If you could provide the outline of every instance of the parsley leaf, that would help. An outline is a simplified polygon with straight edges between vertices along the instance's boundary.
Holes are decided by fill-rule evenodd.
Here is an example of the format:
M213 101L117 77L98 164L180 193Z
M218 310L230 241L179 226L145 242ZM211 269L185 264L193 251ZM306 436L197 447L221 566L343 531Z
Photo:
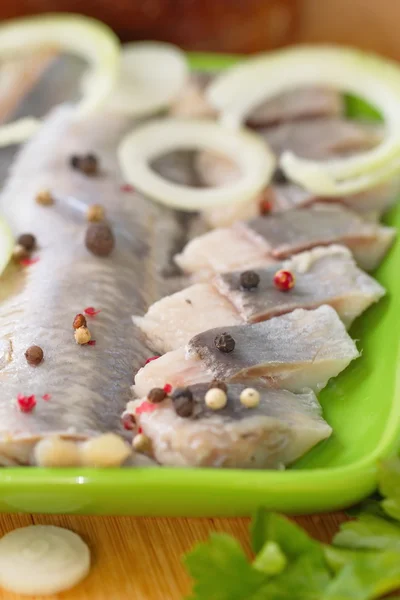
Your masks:
M400 525L385 519L366 513L359 516L358 520L350 521L342 524L340 531L334 538L334 545L350 548L382 550L392 549L400 551Z
M229 535L212 533L208 542L199 545L186 557L185 562L188 569L195 581L193 600L256 600L263 597L255 595L267 579L266 575L255 569L249 563L239 543Z

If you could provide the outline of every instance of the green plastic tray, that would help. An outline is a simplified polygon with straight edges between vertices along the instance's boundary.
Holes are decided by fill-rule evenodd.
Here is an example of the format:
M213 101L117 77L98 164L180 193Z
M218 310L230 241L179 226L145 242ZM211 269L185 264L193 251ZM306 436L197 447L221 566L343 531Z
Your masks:
M354 362L320 394L320 398L326 418L335 431L332 437L314 449L291 469L284 472L260 471L152 468L144 469L63 469L5 468L0 470L0 511L65 513L198 516L248 515L258 506L295 514L332 510L347 507L370 494L375 489L377 462L398 449L400 425L399 354L400 327L400 244L396 243L375 276L388 290L387 297L364 314L355 324L351 331L363 356ZM234 61L235 57L208 55L190 56L193 68L215 70L223 68ZM386 219L387 224L400 226L400 207L394 209ZM354 100L348 104L353 115L366 109Z

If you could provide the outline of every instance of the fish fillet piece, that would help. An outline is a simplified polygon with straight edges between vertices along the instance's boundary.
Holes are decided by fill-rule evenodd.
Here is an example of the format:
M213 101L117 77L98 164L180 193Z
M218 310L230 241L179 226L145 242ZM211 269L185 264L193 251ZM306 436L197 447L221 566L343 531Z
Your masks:
M229 325L236 325L241 324L243 320L237 311L227 299L217 291L213 285L199 283L165 297L151 305L144 317L136 316L132 319L144 335L149 346L158 352L164 353L184 345L196 334L207 329L221 325L221 323Z
M185 467L203 467L280 469L296 460L318 443L331 435L332 429L322 417L322 410L312 390L296 395L286 390L276 390L266 387L261 380L253 380L245 383L233 383L228 386L228 401L225 408L215 411L207 407L203 398L209 386L202 384L191 386L189 390L193 393L194 407L192 416L188 418L179 417L170 398L163 402L153 411L136 414L136 408L142 404L141 400L128 403L128 411L135 415L137 424L150 439L154 458L162 465ZM240 403L240 393L247 387L254 387L260 394L260 404L255 408L247 408Z
M342 114L344 109L343 99L340 93L330 88L310 86L310 87L287 91L265 102L254 110L248 119L247 124L253 127L260 127L283 121ZM210 105L205 97L204 90L213 78L211 74L203 73L196 73L191 76L186 86L170 108L170 113L175 116L186 117L205 117L216 116L216 112Z
M261 323L211 329L192 338L186 347L167 353L139 370L135 378L134 392L139 397L145 396L152 387L161 387L168 383L174 387L178 387L207 382L216 379L231 381L263 377L270 387L284 388L294 392L302 391L306 387L316 390L322 389L330 378L339 374L351 361L359 356L356 346L347 333L335 310L329 306L324 305L315 310L298 309L292 312ZM224 354L215 347L214 340L220 333L230 333L236 342L234 352Z
M220 293L226 296L246 322L259 322L291 311L297 308L311 309L327 303L334 308L346 326L349 327L355 318L385 294L384 288L376 281L357 267L351 254L347 247L334 245L326 247L318 247L294 256L290 259L276 266L255 269L261 279L256 289L246 290L240 286L240 272L221 274L215 278L214 283ZM275 287L273 280L277 269L286 269L295 275L295 286L290 291L283 293Z
M265 249L261 248L256 237L244 229L224 228L218 228L195 238L186 245L182 252L174 257L177 264L185 273L193 274L197 280L208 280L216 273L235 270L245 265L249 268L276 261L269 256L269 246L265 245Z
M358 264L366 270L371 270L378 266L386 253L396 234L396 229L364 221L359 215L344 207L337 205L316 204L308 209L299 209L252 220L245 225L246 231L251 230L251 235L255 233L263 250L267 242L273 258L281 259L318 245L326 245L340 242L350 248Z
M252 268L283 259L300 252L320 245L343 244L349 247L360 267L366 270L371 270L378 266L392 243L397 232L394 228L382 226L374 222L368 222L351 210L339 205L318 204L306 209L298 209L257 218L244 223L236 223L230 228L219 228L198 237L188 243L180 254L174 258L182 270L198 279L209 277L211 273L221 273L235 270Z
M36 137L27 143L18 156L0 200L0 211L8 221L16 235L30 231L37 238L39 262L23 269L15 269L1 281L3 303L0 307L0 464L32 463L34 444L41 438L55 434L79 440L91 438L108 431L123 433L120 423L121 411L129 399L134 370L143 362L149 351L133 334L132 313L143 311L148 304L167 291L157 279L153 280L152 268L159 263L159 257L169 252L169 243L177 231L177 224L172 211L161 209L139 195L122 191L116 156L117 143L131 125L130 119L104 113L77 123L73 109L63 106L49 116ZM86 249L84 239L87 225L85 207L93 203L102 204L113 228L116 241L115 249L109 257L99 258ZM80 346L75 343L72 325L75 315L91 305L102 311L87 322L96 346ZM102 173L97 177L88 177L70 168L70 155L95 151L101 163ZM24 353L31 344L38 344L44 351L44 362L35 368L28 365ZM15 404L18 394L35 395L38 404L31 413L21 413ZM35 201L36 193L43 188L50 189L56 200L54 206L40 206ZM153 234L158 241L157 248L152 245ZM52 397L47 401L41 399L46 393Z

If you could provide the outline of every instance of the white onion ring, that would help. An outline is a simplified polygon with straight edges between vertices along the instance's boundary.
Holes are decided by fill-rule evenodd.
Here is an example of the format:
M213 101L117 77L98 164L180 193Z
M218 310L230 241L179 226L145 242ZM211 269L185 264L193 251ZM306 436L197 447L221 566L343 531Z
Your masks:
M115 88L111 94L107 103L112 110L137 117L142 117L154 114L169 106L176 98L184 87L189 75L189 67L185 54L177 47L168 43L143 41L126 44L122 46L119 73ZM82 87L84 92L90 91L94 84L91 72L82 79Z
M361 96L381 111L386 123L386 132L381 143L374 148L354 156L321 162L299 158L291 152L283 153L280 163L288 177L314 193L322 195L339 196L366 189L388 177L400 157L400 70L397 63L354 49L325 46L302 46L262 55L249 60L223 73L211 83L206 92L207 99L221 114L222 122L235 127L239 126L250 112L262 102L288 90L307 85L328 85Z
M133 131L123 139L118 151L120 163L125 179L140 191L158 202L172 207L193 211L247 201L253 198L270 182L275 166L275 158L263 140L251 132L244 129L232 130L210 120L182 120L169 118L155 120ZM172 183L154 172L149 165L152 160L164 154L178 150L194 150L210 150L227 156L238 164L241 174L238 179L220 187L212 188L198 188Z
M77 106L78 114L85 115L96 109L108 96L113 88L118 71L119 59L119 42L113 32L105 25L91 18L69 14L50 14L12 20L0 25L0 59L13 58L17 55L53 46L87 59L91 66L91 77L93 84ZM0 127L0 146L17 143L29 137L35 132L40 125L40 121L32 118L25 118Z

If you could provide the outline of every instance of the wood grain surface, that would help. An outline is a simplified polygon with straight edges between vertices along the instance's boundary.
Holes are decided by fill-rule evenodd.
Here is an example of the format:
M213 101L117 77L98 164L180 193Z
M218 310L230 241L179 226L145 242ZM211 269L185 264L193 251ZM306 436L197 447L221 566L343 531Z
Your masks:
M133 600L182 600L191 590L190 580L182 564L182 556L198 542L207 538L211 531L225 532L236 537L250 556L250 548L248 531L249 519L194 519L62 516L48 515L0 515L0 535L19 527L35 524L50 524L68 528L81 535L91 548L92 556L92 569L87 579L70 591L50 596L20 596L0 590L0 600L20 600L32 598L39 600ZM338 525L345 519L344 513L330 514L302 517L296 519L310 534L322 541L329 542Z

